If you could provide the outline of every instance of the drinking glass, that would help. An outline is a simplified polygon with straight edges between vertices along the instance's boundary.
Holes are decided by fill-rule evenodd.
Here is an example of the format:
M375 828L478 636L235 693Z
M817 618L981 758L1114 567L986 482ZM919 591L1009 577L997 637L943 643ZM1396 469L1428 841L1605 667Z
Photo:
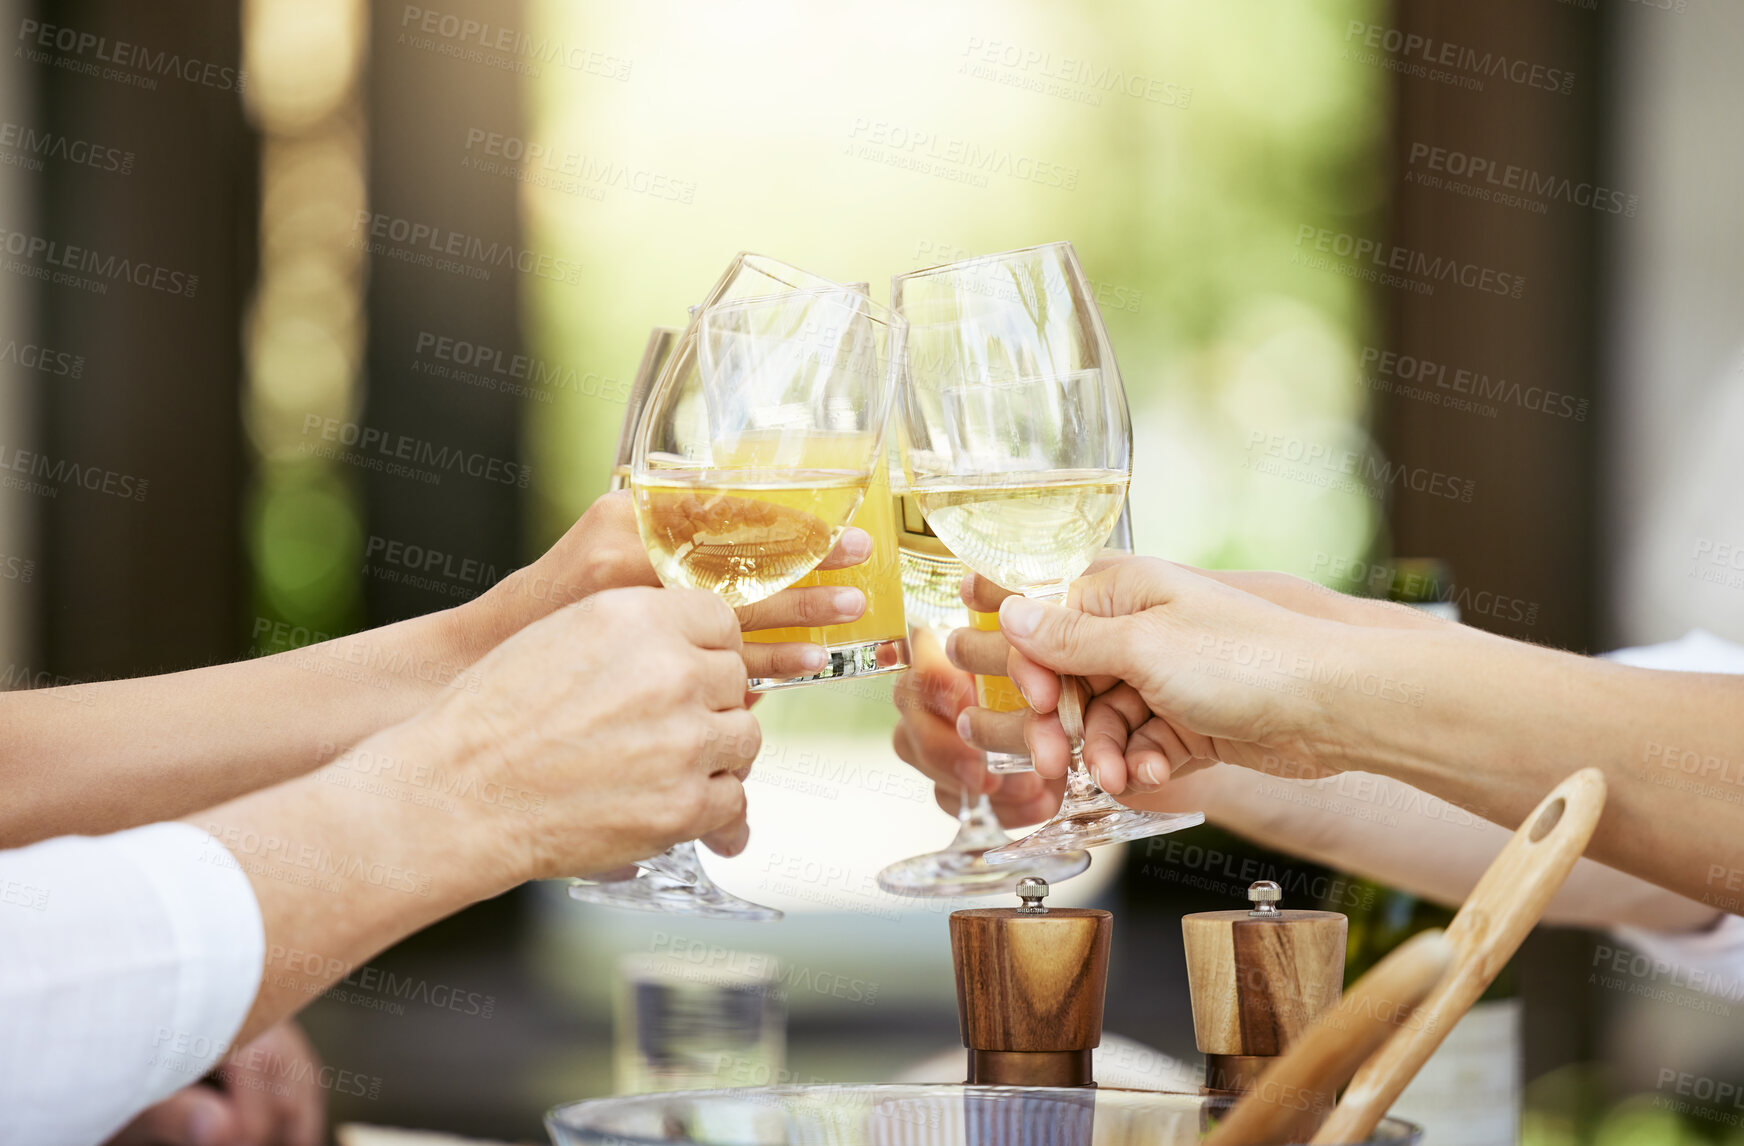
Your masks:
M959 800L957 833L943 849L894 862L877 873L878 886L893 895L924 897L997 894L1013 892L1021 878L1034 875L1054 883L1082 873L1090 863L1087 852L1067 852L1031 857L1021 862L994 865L985 862L984 853L1011 841L1000 825L987 792L972 797L965 787ZM904 495L897 501L897 517L900 523L902 587L912 642L943 641L949 630L966 624L969 611L961 602L959 587L966 569L928 528L912 498Z
M703 870L693 844L686 843L650 860L617 871L570 879L568 894L579 901L643 910L658 910L681 914L738 915L731 905L737 903L758 911L772 910L734 898L711 883ZM630 389L609 482L611 490L628 489L635 434L643 410L681 332L672 327L655 327L651 332Z
M766 293L714 291L678 342L648 402L635 436L630 475L639 531L662 583L711 591L736 607L771 596L806 575L831 550L859 508L877 470L884 465L883 433L904 343L903 321L852 287L808 285L795 274L758 284ZM641 865L663 876L708 882L689 843ZM735 899L732 904L704 903L705 913L777 919L780 913ZM752 270L766 280L782 266L763 259Z
M690 308L688 326L681 332L658 326L650 335L630 393L611 477L611 489L629 488L635 445L655 390L671 376L670 385L692 394L701 384L699 346L701 313L711 305L808 289L841 289L838 284L795 266L752 252L738 252L698 306ZM708 878L693 842L686 842L620 871L572 879L568 894L577 900L633 909L702 916L765 920L781 919L781 912L731 896Z
M895 276L891 304L908 323L907 365L900 396L900 442L906 481L932 529L958 559L996 584L1034 599L1058 602L1107 541L1119 518L1130 476L1131 426L1120 377L1094 298L1069 243L1054 243ZM1101 790L1082 763L1082 699L1075 679L1062 676L1059 714L1072 749L1065 796L1057 816L1026 837L985 853L990 864L1161 834L1203 822L1203 815L1143 812L1126 807Z
M910 661L893 505L887 466L878 466L863 501L850 524L866 531L872 539L873 553L864 563L844 569L812 572L795 584L800 587L835 586L859 588L866 597L866 612L856 621L820 627L787 627L744 633L744 641L751 643L805 642L823 646L828 658L824 668L814 674L788 678L751 678L752 689L766 691L853 677L863 677L903 670Z
M974 678L978 706L996 712L1015 712L1027 709L1027 703L1008 677L977 674ZM1033 759L1026 753L1010 753L989 751L985 753L987 771L1000 775L1034 771ZM1104 550L1128 554L1133 552L1131 539L1130 506L1123 502L1120 516ZM998 613L968 613L970 626L979 631L999 631Z

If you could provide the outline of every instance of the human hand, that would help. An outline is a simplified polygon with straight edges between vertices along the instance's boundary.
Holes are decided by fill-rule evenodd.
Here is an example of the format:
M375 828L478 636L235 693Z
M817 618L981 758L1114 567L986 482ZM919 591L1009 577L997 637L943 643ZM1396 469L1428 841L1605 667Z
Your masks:
M286 1021L266 1031L246 1046L229 1054L224 1064L204 1081L186 1087L141 1113L109 1141L106 1146L319 1146L324 1139L325 1096L318 1082L323 1064L295 1022Z
M483 637L481 652L557 609L609 588L660 585L640 537L630 491L615 491L598 498L575 524L537 561L511 573L462 610L473 610L474 627ZM742 631L838 624L857 620L866 610L865 596L860 590L825 587L793 587L738 611ZM827 656L820 646L803 643L747 644L742 648L750 677L789 677L822 670ZM864 562L872 552L872 538L863 529L848 528L818 569L842 569Z
M955 816L965 787L974 795L987 791L1002 824L1009 827L1036 823L1049 818L1060 802L1064 783L1048 783L1033 773L988 774L983 752L965 741L960 732L959 717L971 710L975 694L971 675L950 665L931 629L916 628L910 632L910 668L899 678L892 693L900 718L892 740L898 756L935 782L935 798L943 809ZM1022 750L1022 713L1000 715L1015 717L1017 750Z
M1007 671L1041 715L1027 721L1026 736L1038 770L1044 777L1063 775L1070 753L1054 709L1060 696L1059 671L1087 677L1095 697L1086 713L1084 761L1110 794L1147 790L1220 760L1253 768L1281 758L1308 763L1328 775L1339 767L1324 729L1327 697L1313 682L1346 677L1361 665L1360 635L1377 627L1327 619L1352 599L1300 589L1303 583L1269 574L1248 577L1254 588L1287 598L1317 614L1297 611L1229 583L1239 578L1212 576L1156 559L1131 558L1073 583L1066 609L1013 597L1001 606L1001 626L1013 648ZM1420 623L1388 612L1398 626Z
M742 780L761 746L759 726L745 707L746 672L736 616L718 597L701 591L630 588L599 592L521 630L473 666L476 690L457 690L415 721L414 733L483 790L519 793L515 801L466 802L485 854L498 858L503 887L533 878L608 871L699 836L721 855L737 854L748 840Z

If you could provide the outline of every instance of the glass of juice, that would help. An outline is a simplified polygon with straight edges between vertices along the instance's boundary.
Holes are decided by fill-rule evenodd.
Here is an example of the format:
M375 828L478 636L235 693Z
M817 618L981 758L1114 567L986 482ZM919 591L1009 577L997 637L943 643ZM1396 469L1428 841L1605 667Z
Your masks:
M873 540L873 553L863 564L846 569L810 573L795 583L799 586L838 586L858 588L866 595L867 607L862 617L850 623L810 628L793 627L744 633L746 643L808 642L824 646L828 659L822 671L797 678L752 678L749 683L754 690L765 691L851 677L861 677L901 670L908 666L909 656L893 496L887 467L880 467L869 484L865 498L849 524L866 531Z

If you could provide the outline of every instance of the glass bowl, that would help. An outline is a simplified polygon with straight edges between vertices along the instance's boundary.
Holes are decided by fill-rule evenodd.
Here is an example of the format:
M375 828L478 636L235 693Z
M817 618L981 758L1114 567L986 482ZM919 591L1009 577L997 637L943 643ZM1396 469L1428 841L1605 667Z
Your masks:
M556 1146L1188 1146L1197 1142L1233 1100L1192 1094L1098 1088L1037 1088L951 1085L808 1085L641 1094L588 1100L556 1107L547 1114L546 1126ZM1396 1119L1384 1119L1369 1142L1416 1146L1422 1137L1419 1127Z

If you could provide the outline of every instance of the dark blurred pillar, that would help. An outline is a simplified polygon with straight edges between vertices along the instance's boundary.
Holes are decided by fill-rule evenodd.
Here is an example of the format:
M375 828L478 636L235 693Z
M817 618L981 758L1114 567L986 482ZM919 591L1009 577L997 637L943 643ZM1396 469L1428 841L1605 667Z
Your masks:
M428 444L434 456L466 455L465 469L441 468L438 484L372 471L366 478L369 624L377 624L446 607L479 591L520 561L520 425L525 398L505 388L529 381L512 375L514 357L522 351L517 306L531 276L514 265L525 263L517 181L462 165L487 157L478 141L468 148L469 132L521 137L524 57L488 46L495 32L525 27L521 3L475 1L445 4L429 30L413 15L423 8L373 4L369 77L371 236L382 248L370 256L368 378L364 425ZM466 21L485 32L457 33ZM414 577L413 562L427 566L425 575Z
M240 54L237 0L190 0L172 5L107 0L38 4L30 19L73 32L72 48L42 47L23 26L8 29L15 48L41 51L52 63L11 52L6 62L40 87L41 128L72 142L130 153L130 168L46 158L37 237L65 248L78 246L101 265L78 274L105 284L102 291L38 281L43 343L86 358L81 378L58 377L42 388L43 452L68 480L42 506L42 640L48 669L80 679L178 669L240 655L245 584L239 513L245 466L239 428L240 326L253 258L256 161L234 80Z
M1603 182L1598 141L1604 108L1603 23L1596 11L1566 4L1523 4L1502 0L1399 0L1389 18L1400 32L1471 52L1455 61L1501 57L1524 64L1527 82L1483 75L1481 91L1400 70L1395 73L1395 206L1391 240L1396 246L1525 277L1519 299L1440 283L1431 296L1380 287L1388 315L1390 349L1434 364L1451 384L1461 369L1510 384L1491 396L1432 386L1421 388L1494 406L1493 418L1394 393L1375 394L1376 431L1391 459L1475 481L1470 504L1426 495L1399 495L1390 514L1394 553L1443 557L1451 564L1467 624L1576 651L1590 649L1599 625L1597 426L1606 408L1597 384L1596 323L1600 294L1602 208L1569 201ZM1597 1058L1597 1019L1584 986L1591 937L1568 931L1536 933L1520 954L1527 1081L1561 1064ZM1425 147L1527 171L1550 191L1535 195L1481 178L1435 169ZM1463 182L1548 203L1545 213L1454 192L1448 182ZM1457 63L1442 70L1462 77L1474 74ZM1496 597L1523 603L1497 608Z
M1599 21L1595 12L1566 4L1518 4L1507 0L1412 0L1393 5L1392 27L1435 44L1429 53L1458 48L1443 72L1482 81L1482 91L1400 71L1395 78L1395 207L1391 239L1396 246L1525 278L1519 299L1441 281L1430 296L1381 287L1389 314L1390 348L1444 370L1445 387L1426 386L1442 398L1476 400L1495 409L1493 418L1387 392L1374 395L1377 432L1391 459L1475 481L1470 504L1426 494L1401 494L1390 509L1394 553L1448 559L1458 586L1472 594L1462 609L1468 624L1577 651L1590 646L1595 629L1596 420L1604 414L1594 383L1598 210L1569 200L1599 182L1597 146L1601 91ZM1510 165L1553 188L1534 196L1483 175L1449 173L1468 164L1454 156L1489 162L1498 181ZM1549 203L1545 213L1451 191L1453 181ZM1474 71L1472 60L1503 58L1526 82ZM1459 370L1487 377L1492 396L1453 389ZM1423 64L1421 53L1394 56L1397 63ZM1439 166L1424 149L1443 149ZM1534 409L1549 394L1552 410ZM1572 414L1588 402L1583 421Z

